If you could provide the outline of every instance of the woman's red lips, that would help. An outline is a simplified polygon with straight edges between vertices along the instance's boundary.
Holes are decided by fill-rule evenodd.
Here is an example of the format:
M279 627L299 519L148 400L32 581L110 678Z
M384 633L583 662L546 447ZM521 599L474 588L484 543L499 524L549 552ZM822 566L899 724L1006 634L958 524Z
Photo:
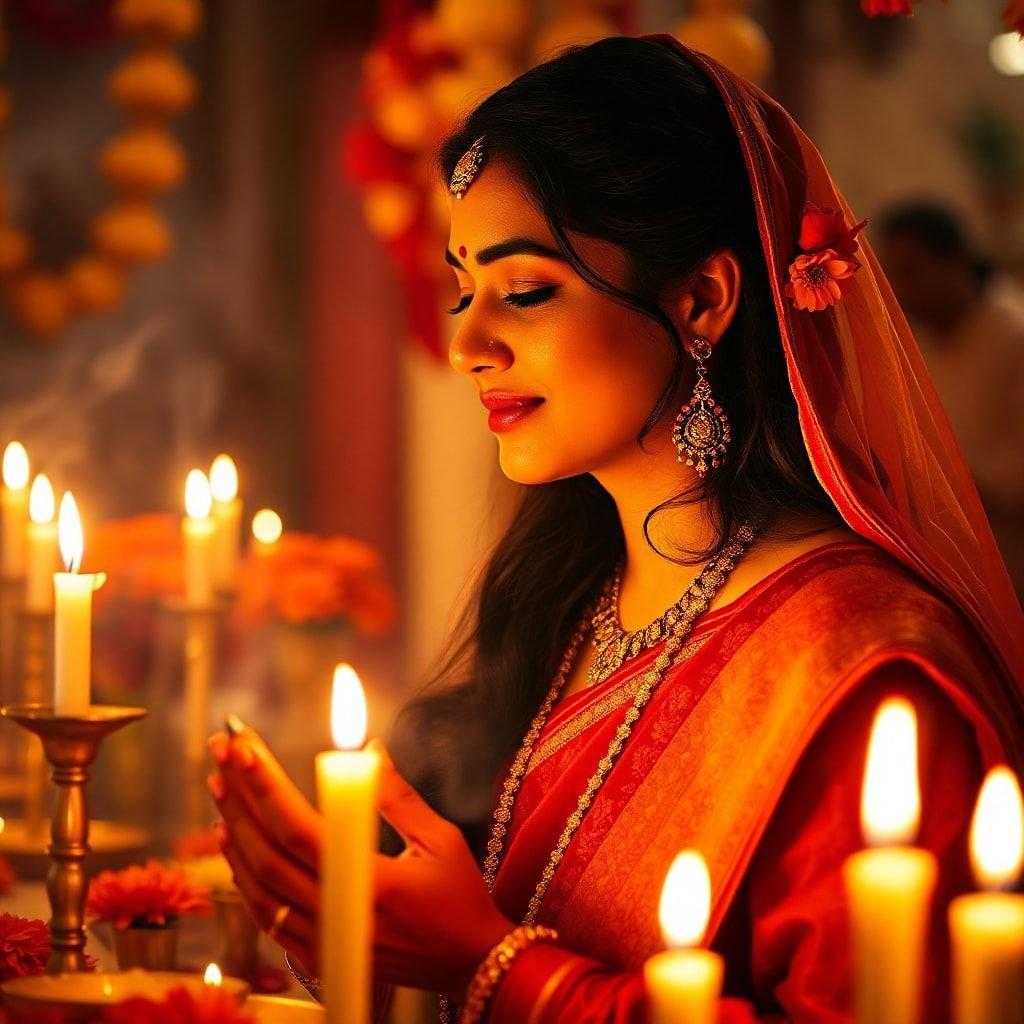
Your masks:
M509 393L490 392L481 394L481 401L489 411L488 426L492 431L503 432L513 428L540 405L544 400L536 396L520 395Z

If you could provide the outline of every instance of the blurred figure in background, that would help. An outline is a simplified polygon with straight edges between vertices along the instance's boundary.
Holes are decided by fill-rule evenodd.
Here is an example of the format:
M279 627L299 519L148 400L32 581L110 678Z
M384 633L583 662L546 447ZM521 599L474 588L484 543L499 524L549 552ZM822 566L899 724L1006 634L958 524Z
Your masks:
M893 207L882 216L879 249L884 268L913 329L952 424L971 467L1019 596L1024 597L1024 286L995 268L974 249L959 218L947 206L931 202L912 202Z

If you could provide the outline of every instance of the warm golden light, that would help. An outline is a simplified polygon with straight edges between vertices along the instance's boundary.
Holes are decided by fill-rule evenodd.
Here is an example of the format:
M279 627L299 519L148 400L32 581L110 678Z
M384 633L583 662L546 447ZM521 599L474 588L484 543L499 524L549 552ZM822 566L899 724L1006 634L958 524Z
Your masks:
M996 35L989 43L989 57L994 68L1001 74L1008 76L1017 76L1024 75L1024 42L1017 31L1012 31Z
M991 769L985 779L979 795L971 825L970 846L972 867L979 886L986 889L1012 889L1016 885L1024 858L1024 808L1020 786L1014 773L1004 764Z
M228 454L220 454L213 461L209 476L209 483L213 499L219 502L230 502L236 498L238 491L238 475L235 463Z
M278 541L283 531L283 525L280 515L271 509L265 507L254 514L252 522L252 534L257 541L266 544L272 544Z
M659 920L666 945L670 948L682 948L699 946L704 937L710 916L711 902L711 887L708 869L703 856L695 850L684 850L676 856L667 874L662 891L659 906Z
M888 698L878 709L872 727L864 776L861 801L861 825L865 840L870 846L910 844L916 835L920 818L920 797L917 760L917 730L916 715L912 705L903 698Z
M27 486L30 474L29 462L26 450L20 442L12 441L7 445L3 455L2 468L3 483L8 488L14 490L21 490Z
M204 978L204 984L211 986L222 986L222 973L217 964L211 961L205 969Z
M362 746L365 740L367 728L367 711L364 692L357 674L348 663L337 664L334 672L331 708L331 724L334 743L337 748L353 750Z
M38 474L33 481L29 496L29 513L31 521L37 524L51 523L55 514L55 498L52 486L46 474Z
M193 469L188 474L185 486L185 505L188 516L193 519L205 519L209 517L212 507L212 496L209 482L207 477L201 470Z
M67 572L77 573L82 561L84 550L84 536L81 522L76 503L71 492L65 492L61 500L58 517L58 539L61 556Z
M5 828L5 819L1 817L0 818L0 833L4 833L3 832Z

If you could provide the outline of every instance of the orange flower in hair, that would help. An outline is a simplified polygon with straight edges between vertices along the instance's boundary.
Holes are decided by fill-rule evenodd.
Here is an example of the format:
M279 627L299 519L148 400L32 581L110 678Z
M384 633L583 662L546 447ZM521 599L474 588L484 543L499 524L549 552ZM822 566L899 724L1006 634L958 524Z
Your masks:
M798 244L804 252L796 257L788 268L790 278L784 289L796 309L813 312L825 309L841 301L843 292L841 282L850 278L862 266L855 254L859 247L857 236L868 221L863 221L851 227L847 225L841 213L830 208L822 210L809 204L804 212Z

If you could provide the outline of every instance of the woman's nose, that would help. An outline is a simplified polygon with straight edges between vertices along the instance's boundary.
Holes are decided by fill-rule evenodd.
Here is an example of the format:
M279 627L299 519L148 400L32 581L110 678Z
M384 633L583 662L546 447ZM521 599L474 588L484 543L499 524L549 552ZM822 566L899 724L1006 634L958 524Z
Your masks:
M499 370L508 368L512 362L512 351L502 342L487 338L485 334L473 330L466 325L454 337L449 347L449 362L454 370L468 375L481 372L488 369Z

